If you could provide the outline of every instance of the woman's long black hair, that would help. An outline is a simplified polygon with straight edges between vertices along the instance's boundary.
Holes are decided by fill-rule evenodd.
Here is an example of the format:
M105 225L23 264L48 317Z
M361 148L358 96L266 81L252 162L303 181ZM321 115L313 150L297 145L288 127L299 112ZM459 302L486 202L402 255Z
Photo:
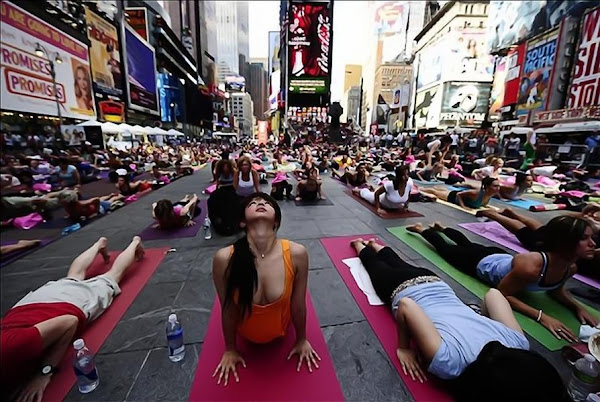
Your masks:
M582 218L562 215L564 216L558 216L550 220L546 225L544 235L544 249L550 252L563 251L568 253L573 252L576 248L578 243L584 238L586 229L590 226L588 222Z
M401 180L405 180L405 175L409 170L409 165L400 165L395 168L395 178L393 182L393 185L395 190L399 190L400 186Z
M254 293L258 285L258 276L255 263L256 257L250 248L247 235L243 236L233 244L234 249L225 272L226 290L224 304L225 307L234 301L234 297L237 291L237 303L242 317L251 315ZM281 210L278 204L274 198L262 192L254 193L243 199L241 204L242 212L242 221L245 221L245 211L249 204L254 200L259 199L263 200L271 206L275 212L275 222L274 231L279 228L281 221Z

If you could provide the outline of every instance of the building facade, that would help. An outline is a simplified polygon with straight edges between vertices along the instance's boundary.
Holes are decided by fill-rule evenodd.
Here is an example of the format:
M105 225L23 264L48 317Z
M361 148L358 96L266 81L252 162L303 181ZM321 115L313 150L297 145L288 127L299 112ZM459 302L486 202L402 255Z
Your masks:
M250 93L236 92L231 94L232 111L237 123L241 135L246 136L251 136L253 132L253 103Z
M254 115L257 119L261 119L266 111L269 110L268 99L268 82L267 73L260 62L256 63L249 63L249 76L246 83L247 85L246 89L250 94L254 103Z
M215 1L215 7L217 26L218 48L217 60L220 67L227 67L229 71L236 74L240 74L239 55L243 55L248 61L249 57L249 49L248 28L249 24L248 17L248 3L244 1L236 2ZM219 72L220 79L224 75Z

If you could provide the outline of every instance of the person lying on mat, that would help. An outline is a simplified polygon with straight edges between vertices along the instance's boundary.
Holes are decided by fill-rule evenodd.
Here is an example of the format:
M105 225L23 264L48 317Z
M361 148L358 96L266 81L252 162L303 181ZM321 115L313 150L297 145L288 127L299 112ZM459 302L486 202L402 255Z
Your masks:
M0 377L3 391L9 396L20 401L41 401L43 393L72 341L81 335L84 329L108 309L114 299L120 292L119 283L135 260L140 260L145 253L140 237L135 236L130 244L115 260L111 268L104 274L86 280L86 271L99 253L108 264L107 239L103 236L73 261L65 278L49 282L27 295L8 311L0 323L1 332L0 355ZM70 368L62 367L64 371Z
M64 190L59 196L59 201L66 211L68 219L76 221L91 219L99 215L103 215L109 212L112 208L116 208L118 202L120 206L124 206L124 196L115 193L100 197L94 197L89 199L81 200L79 192L74 190Z
M70 164L66 158L60 158L58 162L58 166L55 170L56 175L57 174L62 187L81 186L81 180L80 175L76 167Z
M131 182L128 175L124 169L118 169L125 172L124 174L118 174L123 172L117 171L118 177L117 182L115 186L120 192L124 196L129 196L149 190L153 187L151 181L141 180Z
M450 389L459 393L470 392L478 383L474 377L479 372L485 374L486 395L470 395L469 400L490 400L489 389L510 388L509 393L517 389L531 397L519 400L557 400L556 395L567 395L559 375L548 362L535 353L529 351L529 343L513 314L505 297L496 289L489 290L483 300L483 315L478 314L458 298L450 286L432 271L411 265L400 258L391 248L382 246L371 240L367 242L359 237L351 243L368 273L376 293L391 309L397 325L398 346L396 353L403 371L415 381L424 382L426 378L425 371L440 378L452 380ZM543 373L544 386L531 381L533 373ZM523 365L533 371L523 376ZM515 364L501 364L508 358ZM417 348L409 347L413 340ZM508 398L495 400L512 400Z
M481 168L473 170L472 175L475 179L482 180L487 177L491 177L497 179L498 179L503 170L504 163L503 159L499 158L492 158L488 166Z
M366 163L359 163L354 171L351 171L346 169L344 173L340 175L339 171L332 169L332 177L337 178L343 183L349 184L356 187L366 184L369 174L366 167Z
M510 208L506 208L500 212L488 210L484 211L478 211L477 216L484 217L499 223L510 232L515 235L523 247L530 251L544 251L547 226L535 219L516 212ZM594 203L590 203L580 212L564 212L570 216L582 218L588 222L593 233L592 238L597 245L600 244L600 204ZM594 258L590 259L581 259L577 260L577 272L589 277L600 277L600 269L596 268L600 266L600 249L596 249Z
M265 193L254 193L242 201L244 214L241 225L247 234L230 246L219 250L215 255L213 261L213 278L222 309L223 332L226 350L213 375L218 375L218 384L223 381L226 386L231 373L238 382L237 363L247 366L242 356L236 350L236 334L254 343L267 343L284 336L291 321L294 327L296 335L296 342L288 357L299 354L298 371L305 360L310 372L313 366L318 368L319 357L306 337L306 297L308 273L308 255L304 246L287 240L277 239L277 231L281 223L281 211L276 201Z
M437 162L430 166L425 166L419 167L414 171L410 173L410 178L414 180L418 180L427 182L438 179L438 176L441 176L444 170L444 166L442 162ZM422 165L422 162L419 163Z
M532 176L526 173L522 172L517 172L515 175L515 184L510 184L506 183L501 185L497 197L503 200L519 200L524 193L532 186L533 182Z
M457 269L484 282L490 286L498 288L507 298L513 309L538 322L546 328L556 337L571 342L577 341L577 336L565 325L542 310L537 310L519 299L517 295L522 291L547 291L557 301L574 312L579 322L593 326L599 324L597 319L572 298L571 294L564 286L567 280L577 272L575 262L581 258L593 258L595 245L591 238L592 232L587 222L582 219L565 216L553 218L547 225L545 243L547 251L522 253L514 256L498 247L486 246L471 242L463 233L451 228L446 228L437 223L425 230L420 223L407 227L409 231L420 234L437 250L438 254ZM440 233L445 235L456 244L447 243Z
M193 218L199 215L201 211L197 208L198 198L196 194L191 195L187 195L181 200L173 204L169 199L162 199L152 204L152 217L157 220L156 228L167 230L171 230L195 225Z
M395 177L393 181L387 180L383 181L379 187L375 190L367 188L360 189L356 187L352 190L355 195L359 196L376 207L378 214L385 215L387 210L399 210L408 211L409 200L411 191L413 187L413 180L408 176L409 169L409 165L403 165L396 168L395 173Z
M37 246L41 243L41 240L19 240L17 243L13 244L0 246L0 255L4 256L4 255L17 252L22 251L33 248Z
M487 205L491 197L492 197L498 193L500 185L498 180L490 177L487 177L482 180L482 184L480 190L470 190L460 191L456 190L450 191L443 188L421 188L420 192L426 196L429 195L459 206L465 209L478 209Z
M250 158L246 156L243 156L238 159L237 164L238 172L234 176L233 185L238 196L245 197L253 193L260 192L260 182L259 175L256 169L254 169Z
M299 180L297 186L297 194L296 201L314 201L318 199L325 199L321 192L322 178L321 180L320 175L318 169L312 165L312 162L306 162L306 168L304 172L304 179Z

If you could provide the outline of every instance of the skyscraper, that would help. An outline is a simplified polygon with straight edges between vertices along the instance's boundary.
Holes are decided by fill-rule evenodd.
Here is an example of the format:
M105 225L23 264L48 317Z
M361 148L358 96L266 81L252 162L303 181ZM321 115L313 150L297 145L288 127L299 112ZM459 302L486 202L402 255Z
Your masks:
M245 1L231 2L215 1L217 22L218 51L217 58L219 66L227 66L232 73L239 74L240 70L239 61L239 54L243 55L248 61L249 57L249 48L248 29L249 25L248 16L248 3Z

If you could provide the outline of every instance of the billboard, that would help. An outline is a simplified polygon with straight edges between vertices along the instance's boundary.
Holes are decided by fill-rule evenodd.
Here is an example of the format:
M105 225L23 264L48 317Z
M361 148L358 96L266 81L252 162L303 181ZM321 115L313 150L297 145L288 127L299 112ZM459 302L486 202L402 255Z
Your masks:
M397 108L407 106L409 101L410 93L410 84L404 84L404 85L397 87L393 89L391 108Z
M128 95L129 107L159 116L156 72L156 64L154 48L146 42L130 27L126 25L125 34L126 48L127 54L128 90Z
M378 40L382 42L382 62L391 61L406 49L406 32L410 5L408 1L389 1L387 2L376 2L374 24L375 30L375 34L378 35Z
M85 7L85 12L88 29L87 34L90 41L90 62L92 69L93 85L96 92L103 94L116 96L120 98L123 92L122 68L119 50L119 38L117 28L113 25L92 11L87 7Z
M557 48L558 36L558 28L528 41L520 79L519 95L517 109L517 116L526 114L531 111L542 110L546 110L546 102L548 98L549 88Z
M440 81L442 72L442 55L441 46L432 45L427 47L420 53L419 68L417 78L417 89L427 86L436 82Z
M482 28L465 28L459 27L458 30L448 37L445 41L446 45L438 46L438 52L443 55L443 81L468 81L491 82L493 79L494 65L494 57L489 54L486 48L487 36L487 31Z
M157 79L159 94L159 102L161 121L174 123L183 121L184 107L182 86L178 78L173 75L165 73L159 73Z
M518 100L521 68L525 55L526 44L522 43L509 51L506 60L506 75L504 91L504 96L502 104L504 106L512 105L516 104Z
M496 67L490 97L490 102L489 115L491 119L499 119L503 103L505 87L505 83L507 74L506 65L507 57L498 57L496 61Z
M57 105L50 67L47 56L38 56L35 51L37 44L41 44L47 51L50 57L56 55L60 56L61 63L55 62L55 68L58 99L62 116L80 119L92 119L96 117L87 45L60 31L44 21L8 1L3 1L0 6L2 20L1 29L0 92L1 98L0 107L3 109L57 116Z
M553 0L551 1L491 1L488 21L492 22L488 26L489 33L488 50L493 53L518 43L523 40L558 26L562 18L568 15L581 16L585 9L600 4L597 0Z
M125 14L127 22L144 40L148 41L148 33L149 29L148 27L147 12L146 8L142 7L129 7L125 9L126 13Z
M442 94L440 84L431 88L418 92L417 91L415 105L414 116L416 128L435 127L439 126L439 115L441 106Z
M329 3L291 3L291 9L288 38L289 60L289 93L320 94L327 94L329 90L331 43L331 24Z
M600 104L600 7L596 7L585 14L581 25L580 40L577 53L575 57L573 73L572 74L568 100L568 108L578 108L590 106L595 106Z
M475 82L449 82L444 84L443 97L440 116L440 125L479 126L484 121L487 113L491 88L491 84Z
M268 35L269 41L268 56L269 54L268 65L268 73L270 74L276 71L281 69L280 58L281 34L277 31L269 31Z
M244 92L246 83L245 84L245 79L243 76L239 75L227 75L224 77L225 81L225 90L228 91L235 91Z

